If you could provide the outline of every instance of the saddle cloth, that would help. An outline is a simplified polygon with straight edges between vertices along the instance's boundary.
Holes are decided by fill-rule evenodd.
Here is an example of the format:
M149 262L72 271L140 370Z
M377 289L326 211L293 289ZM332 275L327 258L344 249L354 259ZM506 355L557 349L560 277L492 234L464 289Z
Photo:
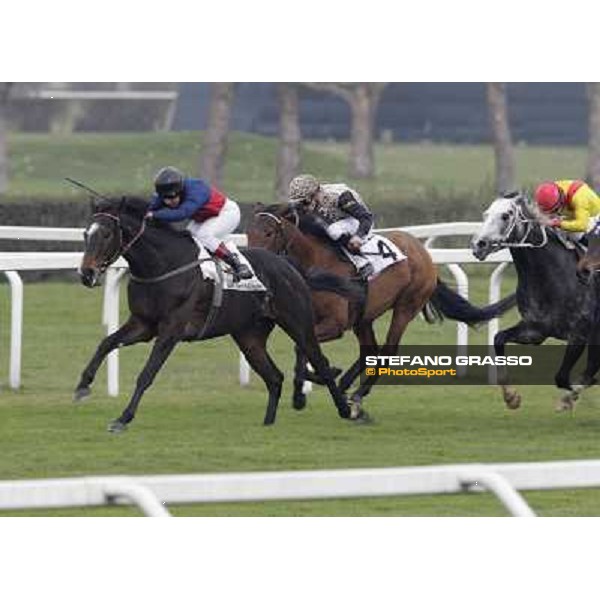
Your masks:
M266 288L257 276L251 264L232 242L224 242L228 249L239 257L240 262L247 265L253 273L254 278L236 281L231 270L228 266L221 262L223 277L223 289L227 290L247 292L266 292ZM215 263L206 249L202 248L199 255L201 271L204 279L210 279L216 282L219 280Z
M406 259L406 255L390 240L378 234L374 234L361 246L361 254L372 264L374 271L370 278L374 277L385 269Z

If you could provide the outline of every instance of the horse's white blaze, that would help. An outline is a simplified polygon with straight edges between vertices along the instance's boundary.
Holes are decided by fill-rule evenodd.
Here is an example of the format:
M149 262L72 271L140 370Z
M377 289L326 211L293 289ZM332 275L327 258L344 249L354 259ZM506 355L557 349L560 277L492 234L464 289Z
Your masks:
M484 240L489 242L496 241L502 241L505 233L508 227L512 222L515 216L516 209L515 208L514 199L508 198L499 198L494 200L487 210L483 214L484 220L479 233L475 236L474 241ZM511 216L507 220L505 217L507 214Z
M89 239L90 238L98 231L99 227L98 223L93 222L86 232L86 233Z

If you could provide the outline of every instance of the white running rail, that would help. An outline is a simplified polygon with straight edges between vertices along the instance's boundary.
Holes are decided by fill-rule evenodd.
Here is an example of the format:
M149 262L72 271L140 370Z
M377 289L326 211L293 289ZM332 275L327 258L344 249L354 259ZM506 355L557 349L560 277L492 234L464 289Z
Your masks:
M134 504L149 516L170 516L164 505L229 502L349 498L487 492L494 494L512 516L532 517L536 514L521 495L519 491L600 487L600 460L486 464L467 464L390 468L250 473L90 477L66 479L0 481L0 510L43 509L102 506L109 504Z
M21 363L23 304L23 286L18 271L37 270L77 269L81 260L81 252L0 252L0 271L4 272L9 280L11 292L11 346L9 364L9 386L13 389L19 389L21 380ZM434 241L445 236L460 236L473 235L482 224L475 222L455 222L376 230L384 233L389 231L402 230L424 239L435 263L446 265L454 277L458 291L463 297L468 298L468 278L460 264L479 263L468 249L444 249L431 247ZM119 327L119 300L120 282L128 267L122 258L108 270L104 290L104 299L102 321L107 329L107 334L113 333ZM0 239L83 242L83 229L69 228L16 227L0 226ZM491 303L499 300L502 273L507 263L513 262L508 251L501 251L488 258L485 262L499 264L490 280L489 295ZM118 395L118 350L114 350L107 358L108 380L108 393L112 396ZM457 323L457 346L468 346L468 327L462 323ZM250 367L240 354L239 380L242 385L249 383ZM488 339L492 340L498 329L498 319L493 319L488 325ZM229 238L241 247L246 245L246 235L236 233Z

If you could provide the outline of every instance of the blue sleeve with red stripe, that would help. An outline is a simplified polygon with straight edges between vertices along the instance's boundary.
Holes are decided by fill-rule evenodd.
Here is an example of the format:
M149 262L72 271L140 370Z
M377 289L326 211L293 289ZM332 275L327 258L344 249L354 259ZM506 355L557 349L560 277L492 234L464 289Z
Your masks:
M173 209L166 207L161 208L153 212L154 218L162 221L175 222L191 218L203 205L210 200L211 194L211 189L204 181L200 180L186 179L184 183L184 187L183 200L179 206Z

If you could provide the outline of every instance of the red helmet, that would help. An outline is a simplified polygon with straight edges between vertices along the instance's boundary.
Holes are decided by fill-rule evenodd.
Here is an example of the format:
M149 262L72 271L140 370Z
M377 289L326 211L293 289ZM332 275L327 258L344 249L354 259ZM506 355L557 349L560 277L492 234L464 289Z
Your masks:
M560 187L555 182L544 182L538 186L535 192L535 199L538 206L544 212L551 213L561 208L564 203L564 194Z

